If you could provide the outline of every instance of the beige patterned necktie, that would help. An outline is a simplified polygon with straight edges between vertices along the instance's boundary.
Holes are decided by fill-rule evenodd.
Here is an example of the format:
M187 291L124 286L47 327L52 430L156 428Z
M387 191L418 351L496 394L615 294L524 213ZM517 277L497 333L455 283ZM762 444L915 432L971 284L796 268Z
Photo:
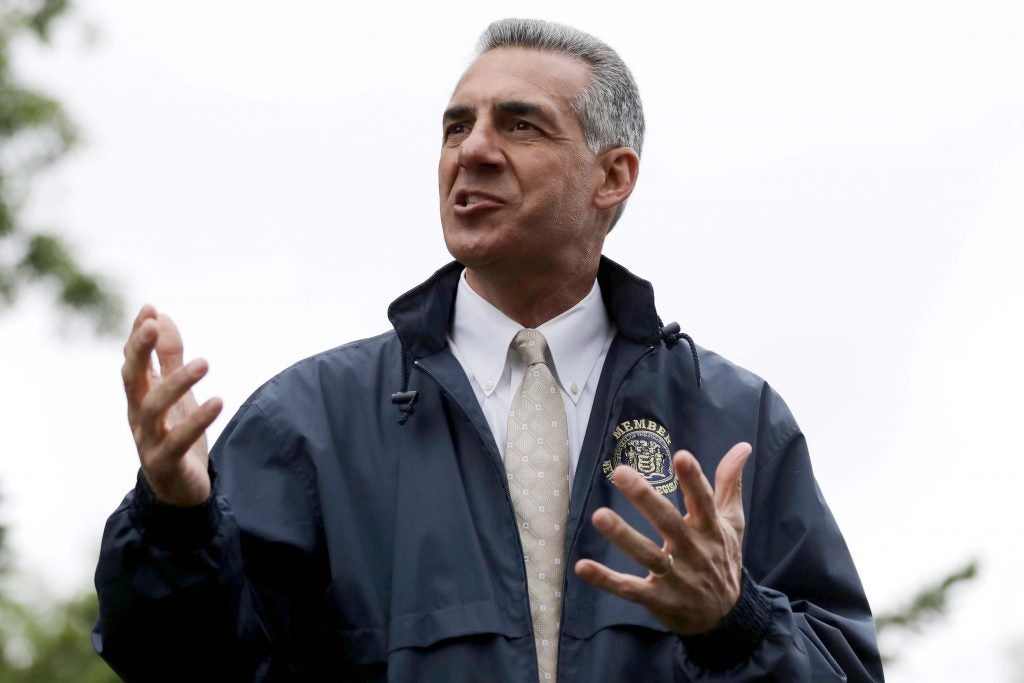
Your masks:
M505 462L511 497L519 526L528 581L529 598L537 652L540 682L547 683L556 679L559 628L562 606L562 586L564 575L564 538L568 512L569 476L568 430L564 403L546 359L547 344L542 334L534 329L523 329L513 338L512 346L521 356L527 367L523 380L510 406Z

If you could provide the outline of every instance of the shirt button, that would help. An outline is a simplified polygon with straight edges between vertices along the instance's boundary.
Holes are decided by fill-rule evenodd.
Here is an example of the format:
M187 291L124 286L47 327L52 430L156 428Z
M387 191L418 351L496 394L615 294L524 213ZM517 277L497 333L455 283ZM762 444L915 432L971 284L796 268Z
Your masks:
M484 387L485 391L491 391L494 385L493 381L489 380L488 380L484 382Z
M574 383L570 385L570 390L573 395L578 394L579 390L578 384Z

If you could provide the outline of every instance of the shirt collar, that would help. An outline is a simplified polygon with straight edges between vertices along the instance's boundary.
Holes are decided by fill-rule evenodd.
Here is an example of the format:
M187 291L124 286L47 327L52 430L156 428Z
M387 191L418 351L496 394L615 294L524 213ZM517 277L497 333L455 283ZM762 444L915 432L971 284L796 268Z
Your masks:
M552 371L566 393L574 402L578 401L598 359L614 332L605 307L600 288L596 280L589 294L573 307L536 328L545 336L555 367ZM488 397L493 393L506 365L510 345L516 333L524 328L484 299L469 285L463 272L459 279L454 309L451 337L473 375L471 380L476 382Z

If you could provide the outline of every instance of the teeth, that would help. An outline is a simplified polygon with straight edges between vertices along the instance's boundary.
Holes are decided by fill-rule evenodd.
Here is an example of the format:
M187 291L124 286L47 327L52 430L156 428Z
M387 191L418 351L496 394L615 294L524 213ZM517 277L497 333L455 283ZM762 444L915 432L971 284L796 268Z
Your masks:
M481 200L478 196L473 195L469 195L466 199L466 205L471 206L477 203Z

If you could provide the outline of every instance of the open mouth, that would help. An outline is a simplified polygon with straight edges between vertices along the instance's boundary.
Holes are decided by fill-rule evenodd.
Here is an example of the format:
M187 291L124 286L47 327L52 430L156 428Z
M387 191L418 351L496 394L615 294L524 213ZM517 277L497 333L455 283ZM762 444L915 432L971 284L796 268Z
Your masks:
M482 192L463 189L456 192L454 205L458 207L469 208L476 206L489 204L492 205L498 205L504 203L499 197Z

